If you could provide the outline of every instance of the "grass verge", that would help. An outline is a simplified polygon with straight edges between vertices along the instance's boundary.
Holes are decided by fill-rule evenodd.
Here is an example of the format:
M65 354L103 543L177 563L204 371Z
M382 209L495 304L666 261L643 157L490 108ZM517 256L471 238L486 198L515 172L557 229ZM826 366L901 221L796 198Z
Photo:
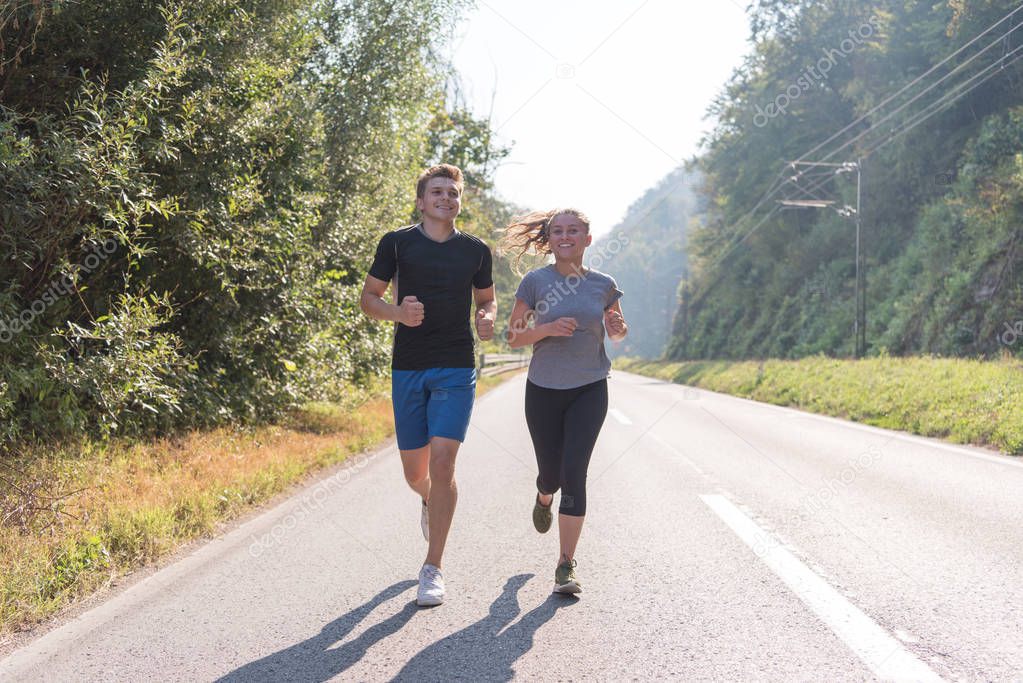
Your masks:
M353 392L345 404L311 403L275 425L252 428L223 428L141 443L115 440L104 444L88 442L29 450L0 463L0 630L2 640L49 617L70 604L110 584L115 579L172 552L194 539L214 534L221 523L236 518L321 469L371 447L394 433L388 382L378 386ZM479 379L478 396L504 382L511 374Z
M899 358L881 357L858 360L833 359L819 356L795 360L741 361L690 361L676 362L615 359L617 369L760 401L848 419L890 429L941 438L960 443L994 447L1009 454L1023 455L1023 364L1015 360L990 361L928 357Z

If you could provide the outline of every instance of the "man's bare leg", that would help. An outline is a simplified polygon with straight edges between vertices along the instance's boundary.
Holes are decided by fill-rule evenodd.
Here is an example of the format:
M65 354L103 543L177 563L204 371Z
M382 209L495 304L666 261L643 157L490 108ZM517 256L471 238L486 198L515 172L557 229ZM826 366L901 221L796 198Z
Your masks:
M406 482L425 502L429 502L431 486L431 481L429 472L430 446L428 445L417 449L400 451Z
M441 568L441 561L457 500L457 487L454 475L455 461L460 442L456 440L442 437L432 437L429 448L429 504L428 509L430 533L428 554L425 563Z

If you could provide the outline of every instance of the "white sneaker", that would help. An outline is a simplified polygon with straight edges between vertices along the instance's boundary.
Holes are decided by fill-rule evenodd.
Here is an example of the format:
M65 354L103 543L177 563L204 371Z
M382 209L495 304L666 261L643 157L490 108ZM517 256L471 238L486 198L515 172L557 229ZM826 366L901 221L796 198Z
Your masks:
M429 543L429 520L427 503L423 500L421 512L421 527L424 538Z
M419 584L417 596L417 604L420 606L433 606L442 604L445 596L445 586L440 570L436 566L428 564L424 564L419 575Z

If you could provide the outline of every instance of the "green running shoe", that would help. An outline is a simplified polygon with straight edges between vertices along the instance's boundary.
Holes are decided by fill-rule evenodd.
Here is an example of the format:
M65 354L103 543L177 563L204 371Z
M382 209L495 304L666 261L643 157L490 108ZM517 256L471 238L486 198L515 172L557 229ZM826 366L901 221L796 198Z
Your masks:
M537 493L532 514L532 518L535 529L540 533L546 533L550 528L552 524L552 512L553 498L550 505L544 506L539 501L539 493Z
M582 588L575 571L576 563L575 559L558 564L555 574L555 585L553 591L554 593L569 594L576 594L581 592Z

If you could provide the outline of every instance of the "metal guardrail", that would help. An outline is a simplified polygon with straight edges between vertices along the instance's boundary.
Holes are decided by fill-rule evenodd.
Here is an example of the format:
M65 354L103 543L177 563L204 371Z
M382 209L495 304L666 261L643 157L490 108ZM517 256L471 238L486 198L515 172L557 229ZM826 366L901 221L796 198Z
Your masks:
M525 353L505 354L479 354L479 376L488 376L500 374L507 371L523 368L528 366L531 356Z

